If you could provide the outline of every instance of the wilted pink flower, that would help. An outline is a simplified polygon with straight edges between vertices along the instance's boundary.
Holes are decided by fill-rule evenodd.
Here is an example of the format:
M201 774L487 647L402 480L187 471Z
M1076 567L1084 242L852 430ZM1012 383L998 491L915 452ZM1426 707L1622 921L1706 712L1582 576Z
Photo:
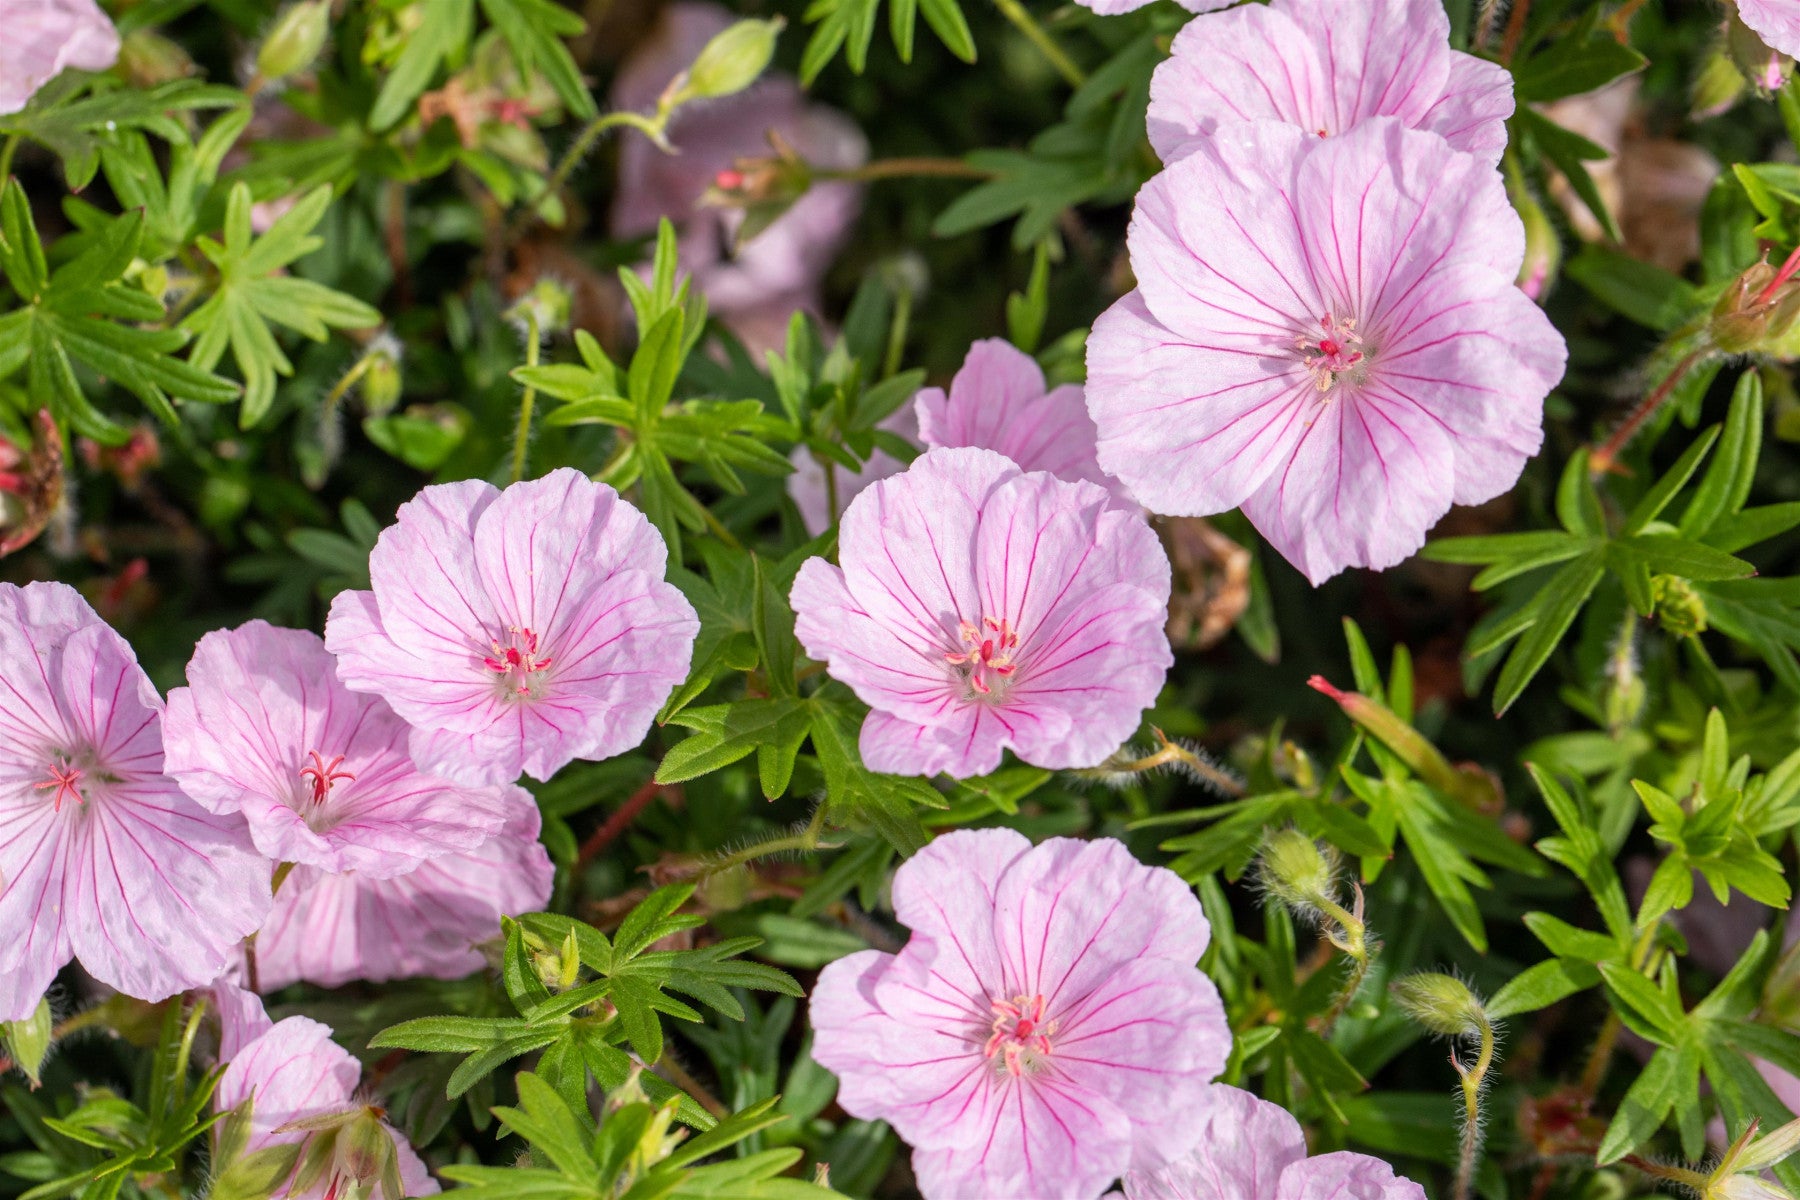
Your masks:
M980 447L1001 453L1025 471L1044 471L1068 481L1083 480L1105 487L1123 502L1130 502L1121 484L1101 470L1096 457L1096 431L1079 385L1069 384L1050 389L1035 359L1002 339L985 339L973 343L948 392L938 388L921 389L916 399L920 440L928 447Z
M1095 766L1132 735L1173 660L1164 630L1171 583L1168 559L1143 517L1114 507L1103 488L1020 470L997 452L973 448L930 450L902 474L875 484L853 501L842 519L839 568L815 557L802 565L791 594L801 644L872 708L860 732L862 758L876 772L967 777L995 770L1008 746L1029 763L1052 768Z
M1542 399L1561 376L1566 354L1562 336L1514 283L1524 257L1524 233L1496 172L1437 137L1379 118L1325 140L1270 122L1235 123L1151 180L1140 193L1128 240L1139 286L1099 318L1088 344L1088 403L1100 432L1099 458L1149 510L1170 515L1205 515L1240 507L1266 538L1316 584L1351 565L1385 568L1409 556L1452 503L1478 503L1508 490L1541 443Z
M535 803L523 789L506 788L513 800L507 827L470 851L431 859L403 876L376 879L359 873L329 874L312 867L295 867L276 894L274 908L256 943L259 987L268 992L301 980L332 988L354 980L377 982L406 977L462 978L486 963L477 946L500 935L500 917L542 910L549 900L554 869L537 838L541 820Z
M1791 58L1800 58L1800 0L1735 0L1739 18L1772 49ZM1781 82L1777 77L1775 87Z
M373 591L340 592L331 608L325 639L350 690L378 694L412 726L411 753L421 769L472 785L512 782L522 771L544 781L574 758L604 759L641 743L659 706L687 674L698 621L688 600L664 579L667 546L643 515L610 489L564 467L541 479L499 490L479 479L428 487L399 510L396 524L383 532L369 560Z
M0 25L7 33L0 41L0 115L21 111L42 86L69 67L99 72L108 68L117 60L121 42L113 23L93 0L0 0Z
M834 522L853 498L874 483L904 471L907 465L878 446L856 473L834 463L830 468L835 482L837 512L831 510L831 492L827 485L826 469L804 445L795 448L789 456L795 470L786 479L787 491L800 513L804 527L811 536L818 536ZM918 417L913 404L906 404L876 426L915 445L919 442Z
M1188 152L1194 139L1211 136L1222 124L1245 120L1274 120L1291 124L1319 137L1338 135L1373 117L1392 116L1408 126L1433 132L1492 166L1498 162L1507 142L1505 123L1514 110L1511 75L1501 66L1449 48L1449 21L1441 0L1273 0L1268 5L1248 4L1209 20L1189 22L1175 37L1171 55L1154 73L1147 121L1152 142L1166 163Z
M817 182L765 230L733 249L743 215L735 209L701 206L702 195L741 158L767 157L773 153L767 135L772 129L807 162L818 168L842 170L857 167L867 158L867 143L855 124L834 109L809 103L793 79L768 73L746 91L728 97L684 103L666 131L677 153L668 154L643 137L626 137L620 146L616 198L610 221L614 237L631 238L653 233L660 218L672 219L680 234L680 260L715 313L754 345L778 346L789 315L797 309L817 309L819 285L860 210L860 189L842 180ZM616 109L649 110L673 78L692 63L704 45L738 18L717 4L678 0L664 8L659 30L620 71L610 97Z
M274 860L380 877L406 873L429 858L472 849L505 825L512 797L499 787L465 787L419 772L407 750L409 728L380 698L351 692L337 680L334 659L317 635L254 621L231 631L213 631L201 639L187 671L189 686L170 692L165 732L167 771L196 802L216 813L243 812L258 850Z
M1036 847L1011 830L955 831L938 838L899 869L893 882L893 910L914 935L898 955L861 951L824 968L811 999L815 1059L839 1076L838 1102L857 1118L886 1120L914 1147L913 1168L925 1197L1087 1198L1128 1170L1153 1170L1181 1158L1201 1131L1186 1116L1227 1061L1231 1038L1217 990L1194 965L1209 941L1209 926L1192 892L1169 870L1142 866L1119 841L1054 839Z
M155 1001L218 977L242 938L256 929L270 908L269 865L252 847L241 817L212 815L193 802L163 773L162 702L128 645L66 584L0 585L0 801L0 1020L27 1019L61 967L74 957L98 980L132 997Z
M1309 1158L1302 1128L1284 1109L1237 1088L1217 1084L1208 1089L1185 1119L1196 1137L1193 1152L1173 1164L1152 1170L1127 1172L1122 1183L1125 1200L1426 1200L1420 1185L1396 1176L1388 1164L1361 1154L1339 1152Z
M313 1137L328 1136L334 1116L350 1120L369 1109L356 1098L361 1070L355 1058L331 1039L331 1028L307 1017L294 1016L276 1023L233 1054L213 1096L216 1109L223 1112L251 1099L251 1133L245 1152L249 1154L268 1146L304 1142ZM381 1121L379 1126L391 1139L406 1197L437 1194L441 1189L401 1133ZM326 1167L322 1177L303 1191L290 1190L298 1179L292 1176L273 1193L272 1200L328 1200L346 1194L352 1181L341 1153ZM402 1200L375 1183L371 1190L355 1192L375 1200ZM364 1119L379 1120L375 1109Z

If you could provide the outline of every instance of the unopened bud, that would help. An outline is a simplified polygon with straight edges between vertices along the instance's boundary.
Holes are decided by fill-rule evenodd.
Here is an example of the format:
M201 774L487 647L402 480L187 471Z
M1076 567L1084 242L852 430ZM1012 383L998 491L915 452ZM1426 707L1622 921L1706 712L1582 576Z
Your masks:
M1666 630L1679 637L1694 637L1708 629L1708 613L1705 601L1689 581L1678 576L1668 575L1656 575L1651 580L1656 619Z
M711 99L733 95L747 88L763 73L773 56L777 38L786 22L779 17L768 20L748 19L739 21L713 37L700 52L672 98L672 105L693 99Z
M1399 1006L1428 1030L1441 1035L1455 1037L1475 1037L1491 1026L1483 1004L1471 989L1459 979L1447 974L1424 972L1403 977L1391 984L1391 993Z
M349 1180L364 1184L375 1184L391 1169L390 1165L395 1156L394 1142L382 1119L381 1110L365 1106L351 1118L340 1135L338 1147L341 1174Z
M505 313L506 317L521 326L528 336L534 327L540 339L567 329L571 322L573 298L568 286L550 277L544 277L517 299Z
M147 90L191 76L198 71L194 61L179 44L150 30L139 29L126 36L121 43L118 65L133 86Z
M1335 851L1322 851L1313 839L1292 827L1272 832L1264 842L1260 865L1260 878L1268 892L1291 908L1308 915L1316 915L1325 904L1334 904L1337 868Z
M34 1089L41 1083L40 1071L51 1047L53 1025L48 999L41 999L31 1017L18 1021L0 1023L0 1030L7 1054L27 1077Z
M1307 684L1338 704L1347 717L1399 757L1419 778L1445 794L1480 812L1496 813L1504 807L1498 780L1490 773L1475 765L1453 766L1437 747L1391 709L1364 694L1343 692L1321 676L1314 675Z
M301 0L279 14L260 47L256 59L256 72L265 81L277 81L309 69L324 49L330 26L330 0Z
M1723 114L1741 98L1746 88L1746 79L1721 45L1707 55L1695 79L1693 90L1692 117L1698 121Z
M1793 67L1795 61L1770 47L1746 25L1733 6L1727 19L1725 40L1727 54L1749 84L1765 94L1779 90Z
M1509 196L1524 225L1526 240L1526 252L1516 283L1529 299L1542 303L1553 282L1561 262L1561 242L1557 231L1542 206L1523 183L1509 184Z
M364 408L370 416L385 416L395 408L403 394L403 378L401 370L401 345L396 339L384 335L371 344L366 356L367 364L361 383L361 395Z

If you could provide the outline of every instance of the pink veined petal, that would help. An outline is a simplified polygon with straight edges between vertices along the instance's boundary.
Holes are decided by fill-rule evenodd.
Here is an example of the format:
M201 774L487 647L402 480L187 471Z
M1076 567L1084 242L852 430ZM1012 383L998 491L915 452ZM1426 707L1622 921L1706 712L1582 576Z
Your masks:
M1425 1200L1425 1192L1419 1184L1395 1175L1391 1166L1375 1158L1348 1152L1337 1152L1311 1158L1288 1167L1282 1174L1278 1200Z
M1449 73L1449 20L1439 0L1366 0L1349 8L1306 3L1302 0L1274 0L1274 7L1292 19L1321 62L1325 107L1317 115L1323 123L1316 127L1299 122L1309 132L1337 136L1372 118L1392 117L1410 127L1418 127L1442 93Z
M849 592L844 571L816 557L803 563L789 595L796 613L796 635L810 657L829 663L833 677L850 686L864 702L895 716L926 722L940 720L955 702L950 670L943 657L948 644L922 641L914 626L885 605L876 609L891 619L880 620Z
M944 715L929 725L915 724L889 713L874 710L865 719L859 738L859 752L869 770L890 774L931 776L942 773L957 779L989 774L1000 766L1006 746L1023 724L1041 724L1043 720L1033 714L1003 715L978 704L946 703ZM1066 731L1066 719L1055 722Z
M1247 5L1208 20L1188 22L1176 36L1169 57L1153 73L1148 121L1151 143L1165 162L1172 162L1197 137L1210 137L1226 122L1268 120L1303 128L1314 135L1329 115L1331 80L1308 37L1287 7Z
M62 898L71 822L56 815L30 783L10 783L0 791L0 1021L27 1020L59 970L73 955L67 928L68 912Z
M218 1062L228 1063L237 1057L243 1049L273 1028L274 1023L268 1015L259 995L239 985L232 976L234 971L216 981L204 990L219 1027Z
M1737 10L1744 23L1759 35L1769 47L1790 57L1800 57L1800 4L1793 0L1738 0Z
M1214 1084L1183 1114L1190 1127L1186 1138L1195 1148L1183 1159L1160 1168L1135 1170L1124 1177L1125 1200L1287 1200L1281 1185L1282 1171L1306 1158L1305 1136L1298 1122L1279 1105L1268 1103L1241 1089Z
M1003 1078L986 1092L981 1110L968 1114L974 1137L954 1147L915 1148L912 1165L921 1191L927 1200L1086 1200L1127 1169L1131 1145L1131 1123L1112 1101L1074 1088L1050 1073L1030 1078Z
M1427 532L1452 505L1453 481L1451 440L1437 421L1422 420L1416 406L1371 388L1318 403L1296 455L1241 507L1257 529L1315 585L1352 565L1384 570L1411 556L1423 543Z
M516 801L508 827L470 852L430 860L408 874L390 879L368 879L358 875L324 875L311 868L296 868L285 881L258 940L259 983L268 992L302 979L331 988L356 979L374 982L417 976L457 979L483 967L485 961L476 946L499 935L499 916L537 911L548 901L554 871L537 837L540 820L536 806L522 789L511 789Z
M231 631L215 631L203 637L188 668L189 687L172 691L166 724L167 772L197 801L215 813L244 813L259 850L273 860L317 866L330 872L357 871L376 876L404 874L429 857L473 848L504 825L508 808L499 792L458 786L417 771L407 750L408 728L380 698L350 692L336 679L335 660L317 636L256 621ZM330 778L323 800L313 798L320 771Z
M469 732L491 725L498 703L492 678L482 678L480 659L471 640L467 662L446 659L432 663L427 674L420 675L426 660L388 635L374 591L346 590L334 597L327 620L325 638L328 649L337 657L339 678L351 690L382 696L408 723L430 722L433 727L455 727Z
M977 1012L997 995L1005 975L991 918L1000 882L1009 868L1032 848L1029 840L1012 829L968 830L935 838L896 871L892 886L892 903L896 917L916 935L932 938L940 952L931 969L946 985L976 999Z
M1006 972L1005 984L1008 995L1043 995L1052 1012L1089 994L1124 964L1139 959L1165 960L1190 968L1207 946L1211 930L1194 893L1172 871L1144 866L1118 840L1083 841L1058 837L1040 844L1011 864L996 893L995 929Z
M1453 147L1471 154L1487 164L1498 165L1507 143L1506 122L1516 110L1511 73L1498 64L1453 50L1443 95L1419 123L1419 127L1443 136Z
M1138 1170L1177 1161L1201 1140L1190 1116L1230 1057L1232 1034L1215 985L1196 967L1173 961L1148 959L1124 963L1090 992L1057 1014L1060 1025L1050 1059L1056 1072L1087 1093L1108 1097L1130 1118L1133 1131L1132 1166Z
M1108 488L1122 503L1129 501L1121 485L1101 470L1095 456L1096 433L1079 384L1048 389L1041 369L1033 358L1002 339L984 339L973 343L947 394L940 388L923 389L915 399L920 438L929 448L971 446L991 449L1011 459L1024 471L1046 471L1068 481L1089 481Z
M1136 291L1120 299L1097 320L1088 347L1087 402L1100 432L1099 457L1151 511L1173 515L1206 515L1227 511L1244 502L1295 449L1304 432L1300 407L1313 396L1312 384L1297 362L1281 364L1261 351L1216 349L1206 333L1185 337L1158 323Z

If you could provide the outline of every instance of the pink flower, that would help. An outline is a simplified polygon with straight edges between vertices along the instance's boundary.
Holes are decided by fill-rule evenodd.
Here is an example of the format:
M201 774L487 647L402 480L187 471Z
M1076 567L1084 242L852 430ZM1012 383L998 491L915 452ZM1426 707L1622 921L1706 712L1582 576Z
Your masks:
M541 821L535 804L522 789L508 788L513 801L507 827L470 851L431 859L405 875L377 879L357 873L329 874L312 867L295 867L276 894L273 911L256 942L259 987L268 992L301 980L332 988L357 979L375 982L408 977L460 978L482 968L486 961L476 947L500 935L500 917L542 910L549 900L554 871L537 837Z
M1452 503L1479 503L1509 489L1542 440L1542 400L1564 370L1565 343L1543 313L1513 285L1524 255L1524 234L1496 172L1437 137L1379 118L1325 140L1271 122L1235 123L1151 180L1140 193L1128 243L1140 286L1101 316L1088 343L1088 403L1100 432L1099 461L1154 513L1201 516L1240 507L1266 538L1316 584L1351 565L1385 568L1409 556Z
M406 873L427 859L474 848L506 823L511 795L497 787L467 788L419 772L407 751L408 726L378 697L353 693L337 681L335 661L315 634L252 622L231 631L216 631L203 637L188 668L189 686L170 693L166 725L167 771L201 806L219 814L242 812L258 849L272 859L379 878Z
M6 37L0 40L0 115L20 111L40 88L69 67L98 72L112 66L118 57L121 42L112 22L93 0L0 0L0 28L6 29Z
M1042 370L1033 358L1002 339L986 339L973 343L949 390L930 388L920 391L915 401L921 441L931 448L967 446L991 449L1009 458L1024 471L1044 471L1068 481L1084 480L1105 487L1123 503L1131 503L1121 484L1101 470L1096 455L1097 434L1079 384L1048 388Z
M1026 762L1051 768L1095 766L1132 735L1173 659L1163 630L1171 585L1169 561L1143 518L1112 506L1107 492L1092 484L1021 471L1002 455L978 448L930 450L901 475L875 484L852 502L841 523L839 568L815 557L802 566L791 593L800 643L873 709L860 731L861 754L870 769L898 774L972 776L993 771L1009 746Z
M644 516L608 487L564 467L541 479L499 490L479 479L429 487L403 506L370 555L373 591L341 592L332 605L325 638L348 689L378 694L414 728L410 750L420 769L470 785L512 782L523 771L543 781L575 758L604 759L641 743L660 705L688 671L698 621L689 602L665 579L666 545Z
M836 485L837 512L832 511L825 466L803 445L795 448L789 456L795 470L787 477L786 490L799 511L806 531L815 537L824 532L839 516L852 499L872 484L904 471L907 465L878 446L856 473L834 463L830 468ZM894 434L915 445L919 442L918 416L913 405L906 404L878 424L877 428Z
M1800 0L1736 0L1737 13L1744 23L1772 49L1791 58L1800 58ZM1777 77L1773 86L1779 86L1780 81Z
M356 1099L361 1070L355 1058L331 1040L331 1028L309 1018L294 1016L276 1023L233 1054L213 1096L216 1110L227 1111L251 1099L251 1131L246 1154L273 1145L302 1142L326 1135L332 1128L331 1118L379 1120L379 1111ZM300 1192L289 1190L296 1179L292 1177L273 1193L274 1200L316 1200L339 1196L353 1179L356 1164L342 1145L318 1182ZM384 1121L378 1125L391 1139L405 1196L436 1195L441 1189L405 1138ZM402 1200L377 1184L370 1191L355 1193L385 1200Z
M1377 1159L1345 1151L1309 1158L1302 1128L1284 1109L1236 1088L1218 1085L1208 1088L1186 1120L1196 1137L1192 1153L1174 1164L1150 1171L1132 1171L1123 1178L1123 1195L1129 1200L1426 1200L1420 1185L1396 1176L1391 1167Z
M713 311L743 337L767 346L779 346L790 313L818 308L818 286L855 221L861 205L860 190L852 183L824 181L814 185L765 230L733 250L743 214L733 209L700 206L702 195L740 159L773 156L767 133L774 130L805 160L817 168L848 170L864 163L868 144L854 123L834 109L809 103L793 79L769 73L744 93L683 105L667 130L673 156L637 135L621 141L616 198L611 218L613 236L630 239L654 232L659 218L671 218L681 235L680 260ZM720 5L682 0L667 6L656 34L621 70L610 97L616 109L650 110L671 80L690 65L706 43L738 18Z
M1054 839L1034 848L1016 831L955 831L938 838L899 869L893 883L893 910L914 935L898 955L865 950L826 966L812 995L813 1055L840 1078L838 1102L855 1117L887 1120L914 1148L913 1167L924 1196L1087 1200L1127 1170L1154 1170L1185 1155L1200 1131L1186 1116L1227 1060L1231 1039L1217 991L1194 965L1209 941L1209 927L1192 892L1170 870L1142 866L1115 840Z
M163 774L162 702L128 645L66 584L0 585L0 819L0 1020L27 1019L61 967L74 957L98 980L130 996L155 1001L218 977L241 939L260 925L270 906L268 865L254 850L240 817L209 814Z
M1436 133L1491 166L1498 163L1507 142L1505 123L1514 110L1511 75L1500 66L1449 48L1449 21L1440 0L1272 0L1268 5L1248 4L1210 20L1189 22L1174 39L1172 54L1153 74L1148 123L1152 143L1166 163L1184 155L1195 138L1211 137L1221 125L1244 120L1277 120L1321 137L1342 134L1372 117L1391 116L1408 126Z
M1149 4L1153 0L1077 0L1084 6L1101 15L1117 15L1133 11ZM1234 4L1238 0L1177 0L1182 6L1192 13L1205 13L1214 12Z

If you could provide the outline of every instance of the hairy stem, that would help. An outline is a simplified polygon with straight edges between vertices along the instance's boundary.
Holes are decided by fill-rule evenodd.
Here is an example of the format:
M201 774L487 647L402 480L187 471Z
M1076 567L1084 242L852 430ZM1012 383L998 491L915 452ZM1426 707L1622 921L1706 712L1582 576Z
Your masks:
M1658 385L1625 419L1606 441L1590 458L1589 466L1590 474L1600 476L1611 471L1620 455L1632 439L1668 398L1676 386L1703 355L1704 349L1694 349L1684 356Z
M1086 82L1086 75L1061 48L1050 34L1029 12L1019 0L995 0L996 6L1004 17L1018 29L1043 55L1070 86L1078 88Z
M1471 1196L1475 1171L1479 1161L1482 1138L1481 1112L1480 1106L1487 1073L1493 1063L1495 1052L1495 1035L1492 1023L1483 1015L1479 1020L1480 1049L1474 1067L1464 1068L1454 1056L1452 1060L1460 1075L1464 1101L1464 1119L1454 1195L1457 1200L1467 1200Z
M1235 779L1185 747L1168 739L1160 730L1153 730L1160 743L1158 749L1146 756L1126 763L1107 767L1108 773L1137 774L1173 764L1178 764L1194 773L1226 795L1235 798L1246 795L1245 787Z
M776 838L752 845L709 864L698 875L701 879L719 874L759 858L792 851L809 852L820 848L825 816L825 807L822 803L816 809L806 828L799 833Z
M620 127L637 128L660 146L666 147L663 137L671 110L659 110L656 115L648 117L635 112L621 111L601 114L590 120L566 151L547 180L542 195L547 198L557 195L566 184L573 171L601 134L609 129ZM515 239L529 229L537 214L534 208L513 227L511 236Z
M521 398L519 419L516 432L511 475L512 482L517 483L523 479L526 466L536 392L535 387L527 385ZM526 367L538 366L541 335L535 314L527 306L524 313L527 326Z

